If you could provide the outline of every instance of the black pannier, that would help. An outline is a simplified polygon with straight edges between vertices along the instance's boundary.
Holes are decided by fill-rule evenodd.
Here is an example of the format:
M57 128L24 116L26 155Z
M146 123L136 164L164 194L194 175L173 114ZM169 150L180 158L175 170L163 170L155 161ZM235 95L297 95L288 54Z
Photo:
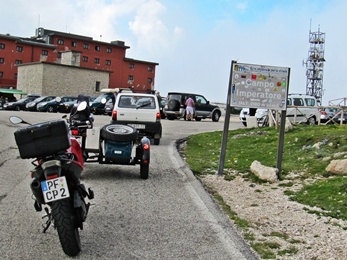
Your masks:
M65 120L60 119L53 121L45 122L28 126L23 128L20 128L14 132L16 142L19 149L20 157L23 159L44 157L50 155L63 151L70 147L71 144L69 136L69 128Z

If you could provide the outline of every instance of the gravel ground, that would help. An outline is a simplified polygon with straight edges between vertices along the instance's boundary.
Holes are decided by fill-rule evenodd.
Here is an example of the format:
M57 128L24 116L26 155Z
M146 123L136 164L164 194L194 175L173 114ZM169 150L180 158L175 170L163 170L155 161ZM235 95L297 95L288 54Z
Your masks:
M247 232L253 234L255 239L252 243L258 242L263 243L268 242L275 246L277 242L277 249L272 249L279 259L347 259L347 229L347 221L343 221L325 217L320 217L314 214L307 213L303 207L308 207L288 199L283 192L287 188L278 186L279 182L271 184L255 184L250 182L239 176L231 181L227 181L222 178L215 175L208 175L201 179L202 183L217 192L238 216L240 218L246 220L250 223L251 227ZM279 251L296 248L297 252L294 254L279 255ZM237 228L242 236L246 235L243 230ZM299 189L301 185L297 185L293 188Z

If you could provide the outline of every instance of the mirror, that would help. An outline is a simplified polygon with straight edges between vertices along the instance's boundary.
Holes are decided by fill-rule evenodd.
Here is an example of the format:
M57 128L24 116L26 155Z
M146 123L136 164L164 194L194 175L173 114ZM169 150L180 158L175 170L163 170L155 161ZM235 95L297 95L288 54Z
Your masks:
M24 121L19 117L15 116L11 116L9 119L11 123L16 124L22 123Z
M87 102L85 101L83 101L78 105L77 110L77 111L81 111L85 110L87 106Z

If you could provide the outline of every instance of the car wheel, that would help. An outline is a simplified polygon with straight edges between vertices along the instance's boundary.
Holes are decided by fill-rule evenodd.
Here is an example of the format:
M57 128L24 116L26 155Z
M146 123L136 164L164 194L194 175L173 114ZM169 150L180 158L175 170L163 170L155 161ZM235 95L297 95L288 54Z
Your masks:
M173 120L177 117L172 115L171 115L167 115L167 119L169 120Z
M51 113L55 111L54 110L53 106L48 106L47 109L47 111Z
M20 111L20 106L15 106L14 110L16 111Z
M173 111L179 111L180 107L180 103L179 101L175 99L171 99L168 103L168 110Z
M159 145L160 143L160 139L159 138L155 138L154 141L154 145Z
M308 125L315 125L316 123L316 121L314 117L310 117L307 122Z
M137 138L137 130L134 128L126 125L114 124L110 124L103 126L101 129L100 135L103 139L112 141L121 142L135 141Z
M212 115L212 121L214 122L218 122L220 118L220 113L218 111L214 111Z

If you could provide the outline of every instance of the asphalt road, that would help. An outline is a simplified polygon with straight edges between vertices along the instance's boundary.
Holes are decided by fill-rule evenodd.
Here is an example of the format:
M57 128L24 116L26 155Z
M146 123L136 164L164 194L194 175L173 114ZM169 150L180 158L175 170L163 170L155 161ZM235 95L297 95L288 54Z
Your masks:
M169 121L163 120L163 137L159 146L151 145L151 161L149 178L145 180L140 179L139 166L101 165L94 163L87 163L81 181L88 187L92 187L95 192L95 198L83 230L81 232L82 252L75 259L238 259L257 259L249 248L230 226L228 220L180 158L175 147L175 140L199 132L223 130L224 120L214 124L210 119L199 122L186 122L182 120ZM63 114L28 112L0 111L0 136L1 140L0 153L0 247L1 259L68 259L61 249L56 231L51 226L45 235L42 231L42 212L35 212L29 186L30 180L29 172L33 167L30 160L20 160L13 133L18 126L11 125L8 119L10 115L18 115L27 121L34 123L60 118ZM109 116L95 116L95 124L101 126L109 123ZM241 122L231 120L229 129L241 127Z

